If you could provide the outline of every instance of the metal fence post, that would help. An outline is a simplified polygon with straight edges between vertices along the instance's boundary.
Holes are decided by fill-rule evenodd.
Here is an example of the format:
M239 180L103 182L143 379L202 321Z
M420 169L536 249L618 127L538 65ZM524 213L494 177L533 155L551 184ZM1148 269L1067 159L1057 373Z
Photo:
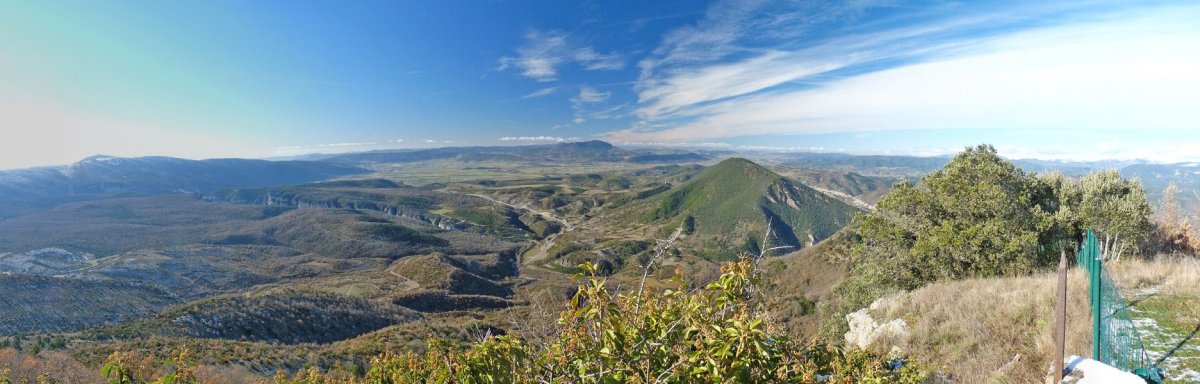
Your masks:
M1089 290L1092 297L1093 333L1093 359L1099 361L1103 361L1101 355L1102 345L1105 341L1102 337L1102 309L1101 270L1103 267L1100 253L1097 246L1097 241L1094 233L1089 230L1089 239L1090 245L1088 246L1089 258L1092 264L1090 271L1090 286Z
M1055 383L1061 382L1064 374L1065 340L1065 325L1066 309L1067 287L1067 258L1066 249L1061 250L1060 260L1058 268L1058 299L1056 311L1055 340L1055 359L1054 363L1055 375Z

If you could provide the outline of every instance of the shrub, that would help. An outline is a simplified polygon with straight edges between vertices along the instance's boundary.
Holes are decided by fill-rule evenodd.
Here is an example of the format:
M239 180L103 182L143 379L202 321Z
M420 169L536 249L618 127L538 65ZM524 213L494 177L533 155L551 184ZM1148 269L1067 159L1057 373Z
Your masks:
M834 288L834 299L823 303L823 331L828 338L846 331L844 315L864 307L879 298L897 291L909 291L933 282L977 277L1022 276L1053 266L1061 252L1070 252L1090 227L1103 240L1102 253L1109 259L1119 259L1120 255L1134 252L1137 244L1147 237L1149 206L1140 183L1135 179L1124 179L1115 171L1100 171L1073 181L1059 174L1038 175L1027 173L999 156L993 146L981 145L961 152L943 168L921 178L919 183L900 182L880 200L875 211L855 217L841 240L846 243L851 268L846 278Z

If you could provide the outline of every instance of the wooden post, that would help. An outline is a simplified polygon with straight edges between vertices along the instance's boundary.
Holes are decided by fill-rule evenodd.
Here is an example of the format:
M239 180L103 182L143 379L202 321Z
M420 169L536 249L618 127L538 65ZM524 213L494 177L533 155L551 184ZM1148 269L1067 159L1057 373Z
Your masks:
M1055 371L1054 375L1055 383L1060 383L1064 375L1066 303L1067 295L1067 256L1065 250L1061 250L1060 260L1058 268L1058 295L1054 335L1055 339L1054 367Z

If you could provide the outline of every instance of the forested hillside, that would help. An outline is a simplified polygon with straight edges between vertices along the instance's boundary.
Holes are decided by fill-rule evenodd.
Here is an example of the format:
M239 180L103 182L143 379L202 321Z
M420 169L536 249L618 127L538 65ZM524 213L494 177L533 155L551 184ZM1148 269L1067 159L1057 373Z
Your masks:
M714 165L685 183L651 200L645 211L642 218L645 222L681 225L697 248L706 247L713 250L726 252L725 258L732 256L729 251L757 253L765 247L784 246L796 249L810 246L827 238L844 226L858 209L797 182L785 178L757 164L741 158L731 158ZM760 244L769 224L772 231L767 244Z

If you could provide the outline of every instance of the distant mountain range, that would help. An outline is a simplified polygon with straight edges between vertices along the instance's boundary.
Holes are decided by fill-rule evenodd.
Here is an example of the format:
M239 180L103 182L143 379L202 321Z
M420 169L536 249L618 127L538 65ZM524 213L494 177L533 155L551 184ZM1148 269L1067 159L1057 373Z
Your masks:
M1137 160L1064 161L1031 159L1015 159L1012 163L1028 172L1059 172L1071 177L1078 177L1093 172L1106 169L1116 169L1124 176L1141 180L1152 204L1158 204L1162 192L1170 182L1174 182L1184 191L1179 198L1189 212L1200 212L1200 196L1192 192L1200 189L1200 163L1186 163L1160 164ZM850 172L865 176L915 180L920 176L940 168L950 161L951 156L929 157L886 155L855 155L840 153L791 153L761 156L770 163L786 167Z
M858 155L843 153L787 153L756 156L751 158L771 159L773 163L804 168L852 171L866 176L909 177L919 176L941 168L951 160L952 156L865 155ZM1159 164L1136 160L1118 160L1072 161L1032 159L1011 159L1014 164L1026 171L1034 172L1058 171L1070 176L1077 176L1101 169L1122 169L1131 168L1129 176L1134 176L1138 168L1156 170L1195 167L1193 163Z
M241 159L190 160L166 157L150 157L128 158L105 156L94 156L66 166L33 168L0 172L0 219L69 202L91 200L102 198L146 196L179 193L201 193L236 187L262 187L297 184L365 173L367 169L339 163L307 161L276 161Z
M371 165L438 160L571 163L608 162L654 163L693 162L709 160L709 155L694 152L671 150L626 150L602 141L587 141L541 145L482 147L457 147L430 149L377 151L329 155L309 155L290 160L215 159L191 160L167 157L148 157L128 158L97 155L69 165L0 171L0 218L11 217L71 202L117 197L149 196L179 193L209 193L225 189L270 187L301 184L369 173Z
M10 217L70 202L103 198L145 196L179 193L209 193L224 189L272 187L307 183L369 173L374 165L443 160L471 162L582 163L605 162L649 163L697 163L729 156L732 152L693 151L676 149L624 149L603 141L594 140L538 145L386 150L337 154L313 154L282 160L223 159L189 160L166 157L125 158L97 155L69 165L0 171L0 218ZM768 164L790 168L840 172L851 177L863 176L888 179L913 179L944 166L951 158L889 155L856 155L841 153L803 153L769 154L758 153L750 158ZM1019 159L1012 162L1027 171L1058 171L1070 176L1078 176L1100 169L1119 169L1124 176L1141 178L1155 203L1168 182L1175 181L1186 193L1181 198L1186 205L1200 207L1200 197L1187 192L1200 187L1200 168L1193 164L1154 164L1136 161L1114 161L1077 162ZM833 190L873 201L887 189L877 185L864 192L834 186ZM838 175L800 175L805 182L827 179Z
M443 160L470 162L581 163L606 162L649 163L697 163L729 156L731 152L694 151L675 149L624 149L603 141L593 140L539 145L386 150L337 154L313 154L282 160L221 159L189 160L166 157L127 158L97 155L66 166L43 167L0 172L0 218L10 217L70 202L115 197L146 196L179 193L209 193L224 189L270 187L301 184L369 173L374 165ZM914 179L943 166L951 158L889 155L856 155L841 153L807 153L761 154L750 157L768 164L790 168L842 172L837 175L799 175L806 183L842 175L880 178L873 184L890 183L888 179ZM1168 182L1175 181L1186 193L1181 198L1186 206L1200 207L1200 197L1187 192L1200 187L1200 169L1194 163L1154 164L1136 161L1115 161L1075 162L1021 159L1013 163L1028 171L1058 171L1070 176L1078 176L1100 169L1119 169L1124 176L1141 178L1155 204ZM834 185L819 186L872 201L888 189L882 185L869 186L866 192Z
M306 160L316 160L359 165L377 163L401 163L436 160L484 161L494 160L499 161L618 162L646 163L702 161L712 158L709 154L689 151L668 149L646 149L632 150L616 147L604 141L594 140L581 142L567 142L544 145L476 147L448 147L444 148L388 150L326 155L308 155L295 158Z

